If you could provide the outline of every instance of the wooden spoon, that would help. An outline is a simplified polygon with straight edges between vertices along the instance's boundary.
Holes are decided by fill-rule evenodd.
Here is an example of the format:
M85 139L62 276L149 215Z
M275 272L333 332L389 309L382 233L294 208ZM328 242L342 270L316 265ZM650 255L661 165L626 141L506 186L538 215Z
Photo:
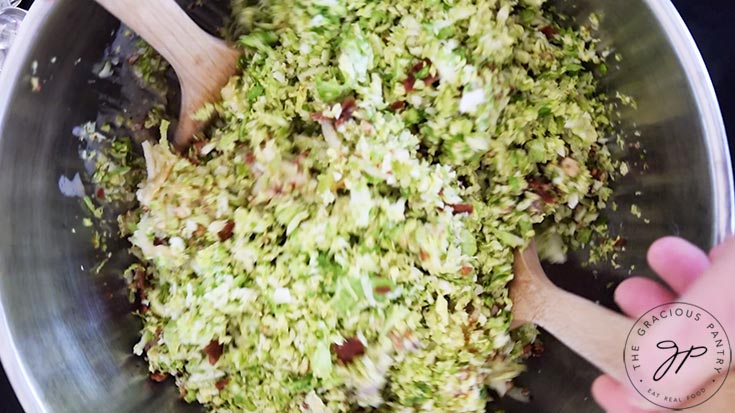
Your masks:
M516 324L527 322L533 323L542 327L570 348L604 372L622 383L628 382L623 361L623 352L627 336L635 321L620 314L563 290L556 286L549 280L541 266L533 241L526 250L516 252L514 263L515 276L510 288L510 296L513 302L512 313Z
M623 353L627 336L635 321L611 310L563 290L553 284L546 275L540 263L535 245L532 241L525 251L516 251L514 262L515 277L510 287L510 296L513 302L514 326L529 322L539 325L593 365L619 382L627 385L629 381L623 361ZM735 401L735 380L726 380L719 392L711 399L702 405L685 410L692 413L720 413L732 411ZM643 406L649 406L654 412L662 410L640 398Z
M196 111L207 103L216 102L220 97L221 89L236 72L240 53L222 41L208 34L193 22L174 0L95 0L144 39L170 63L178 76L181 86L182 103L178 125L174 137L174 144L177 149L182 150L188 147L194 135L204 127L204 122L195 121L192 116Z

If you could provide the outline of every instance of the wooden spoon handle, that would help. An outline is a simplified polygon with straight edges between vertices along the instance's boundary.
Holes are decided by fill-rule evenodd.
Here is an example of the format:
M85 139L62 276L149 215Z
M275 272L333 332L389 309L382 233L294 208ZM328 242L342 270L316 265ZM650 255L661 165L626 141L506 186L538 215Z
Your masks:
M168 61L181 78L192 65L196 65L196 51L203 51L205 56L207 48L213 43L220 43L217 39L204 32L197 24L192 21L175 0L95 0L144 39ZM189 53L181 53L182 49Z
M192 112L199 108L202 104L216 100L219 95L219 89L235 71L235 61L239 53L227 46L225 42L208 34L195 23L174 0L96 0L100 4L144 39L171 64L183 86L183 112ZM219 87L213 89L213 84Z
M604 372L622 383L628 383L629 379L626 374L623 355L627 335L634 324L634 320L575 295L555 287L544 290L546 310L539 311L534 321L570 348Z

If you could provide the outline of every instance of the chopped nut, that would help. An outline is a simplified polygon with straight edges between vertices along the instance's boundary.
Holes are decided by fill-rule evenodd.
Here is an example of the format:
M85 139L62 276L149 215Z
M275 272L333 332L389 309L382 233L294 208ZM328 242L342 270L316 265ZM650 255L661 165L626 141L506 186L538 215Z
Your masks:
M568 176L574 178L578 176L580 171L580 167L578 161L568 157L563 159L561 163L561 167Z

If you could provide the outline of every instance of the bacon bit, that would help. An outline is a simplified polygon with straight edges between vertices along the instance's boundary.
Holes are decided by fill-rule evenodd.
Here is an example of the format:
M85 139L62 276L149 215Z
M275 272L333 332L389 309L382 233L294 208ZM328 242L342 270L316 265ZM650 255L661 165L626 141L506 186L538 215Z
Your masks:
M452 208L454 214L456 215L464 213L472 214L474 212L474 208L472 204L468 203L464 203L460 204L448 204L449 207Z
M619 235L614 244L614 247L619 248L621 248L627 246L628 240L622 237L621 238Z
M342 110L339 118L335 122L334 126L338 127L352 119L353 114L357 108L357 104L355 98L351 97L344 100L341 104Z
M407 94L414 90L415 82L416 80L414 75L413 74L409 74L407 78L403 82L404 88Z
M471 266L464 266L460 268L460 273L465 276L469 275L473 271L473 267Z
M429 255L427 252L422 249L421 249L419 253L420 258L422 261L426 261L429 257Z
M553 192L553 188L551 183L545 181L539 178L529 178L527 181L530 189L542 198L542 200L548 204L552 204L556 203L556 197Z
M95 196L99 199L104 199L105 197L105 192L104 188L100 187L98 187L95 192Z
M334 344L331 345L332 350L340 361L346 364L352 362L356 358L363 355L366 349L362 342L358 338L352 337L347 339L344 343L340 345Z
M233 220L229 220L225 225L222 230L218 232L218 236L221 242L222 241L223 242L231 238L232 238L235 225L235 223Z
M256 159L255 154L251 152L247 152L245 155L244 160L247 165L251 165L255 163Z
M166 245L167 244L167 240L166 239L162 239L158 237L155 237L153 241L153 245L156 246Z
M545 35L547 39L551 39L558 35L559 33L557 29L549 25L546 26L540 29L540 32L544 34Z
M413 76L425 68L432 66L433 62L429 59L425 59L415 65L414 65L411 71L411 73ZM439 78L438 74L434 75L429 75L421 80L427 85L432 85L437 82Z
M311 119L318 122L325 122L333 121L333 119L324 115L323 112L317 112L311 114Z
M151 348L155 346L160 339L162 332L163 331L161 327L158 327L155 334L154 339L153 339L145 344L144 348L145 352L148 352Z
M219 380L215 383L215 387L220 391L221 391L229 384L229 380L228 378L224 378Z
M607 181L608 176L607 172L601 170L597 168L592 168L590 171L591 176L596 180L603 182L603 183Z
M147 305L141 304L139 309L139 313L142 315L144 315L149 312L149 308Z
M403 82L406 93L413 91L415 87L416 78L416 74L422 70L426 67L432 65L431 59L424 59L413 66L410 70L407 78ZM424 84L427 85L433 86L441 79L437 73L436 75L430 75L423 79Z
M383 286L379 286L375 288L375 293L382 295L386 295L392 291L392 289L390 286L384 285Z
M208 360L211 365L215 365L221 356L223 352L223 345L216 340L213 340L204 348L204 352L208 355Z
M140 56L139 54L133 54L127 59L127 63L132 66L133 65L139 60Z
M404 109L406 105L406 102L404 101L397 101L390 105L391 110L396 111L396 112Z
M137 290L141 297L141 299L145 299L145 289L147 288L146 277L146 272L141 269L137 269L135 273L135 278L136 286Z
M152 381L157 382L159 383L165 381L168 377L168 373L156 372L155 373L151 373L149 377Z

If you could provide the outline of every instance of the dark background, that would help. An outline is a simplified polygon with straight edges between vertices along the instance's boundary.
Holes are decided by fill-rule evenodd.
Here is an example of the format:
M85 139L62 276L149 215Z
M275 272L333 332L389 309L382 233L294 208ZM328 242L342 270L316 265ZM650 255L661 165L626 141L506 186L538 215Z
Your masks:
M707 65L717 93L728 132L735 134L735 66L735 9L735 2L724 0L672 0L685 20L699 47ZM0 369L0 413L23 413L5 376ZM731 153L735 153L735 139L730 139ZM27 7L33 0L24 0L22 6Z

